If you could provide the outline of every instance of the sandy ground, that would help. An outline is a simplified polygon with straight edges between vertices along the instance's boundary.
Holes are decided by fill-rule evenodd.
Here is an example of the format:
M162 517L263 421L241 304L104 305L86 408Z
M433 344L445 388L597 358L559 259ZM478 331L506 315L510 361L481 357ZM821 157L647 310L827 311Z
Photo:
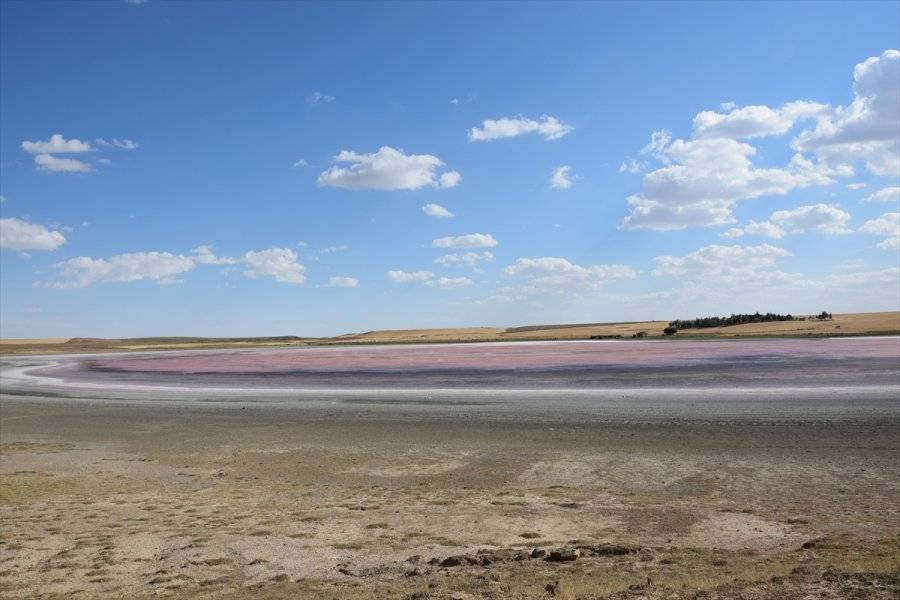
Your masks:
M116 387L116 380L99 383L11 379L17 361L40 366L39 359L5 359L0 386L0 598L383 598L465 600L488 598L668 598L898 598L900 583L900 364L878 366L879 385L869 385L864 361L823 358L845 387L702 387L677 389L495 390L265 390L220 391L212 388Z
M3 397L2 405L0 593L5 597L136 597L485 598L599 597L619 593L632 597L692 597L696 590L710 590L720 598L755 590L759 597L851 597L895 597L899 591L900 417L896 413L860 418L763 421L752 419L622 419L516 418L506 412L345 404L332 407L231 405L163 405ZM575 561L551 562L534 549L574 551Z

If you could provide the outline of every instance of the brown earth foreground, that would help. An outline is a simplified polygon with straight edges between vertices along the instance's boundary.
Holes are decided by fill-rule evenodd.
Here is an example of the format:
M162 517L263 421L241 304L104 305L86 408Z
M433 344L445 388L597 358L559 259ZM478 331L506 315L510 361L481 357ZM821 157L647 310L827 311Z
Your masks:
M492 598L736 599L897 598L900 593L900 421L892 410L878 416L775 420L752 417L729 419L539 418L477 411L463 404L443 407L351 405L262 407L248 401L214 405L22 398L3 396L0 453L0 598L383 598L465 600Z
M641 331L648 337L662 337L666 321L642 322L540 325L505 328L484 327L433 329L387 330L348 334L329 338L315 338L292 336L241 338L164 337L120 339L75 338L71 339L0 339L0 355L13 355L123 351L269 347L290 346L411 343L452 343L501 341L580 340L598 336L630 338ZM835 314L833 320L818 320L812 317L802 320L749 324L725 327L682 330L676 336L680 338L726 338L748 336L824 336L900 334L900 312Z

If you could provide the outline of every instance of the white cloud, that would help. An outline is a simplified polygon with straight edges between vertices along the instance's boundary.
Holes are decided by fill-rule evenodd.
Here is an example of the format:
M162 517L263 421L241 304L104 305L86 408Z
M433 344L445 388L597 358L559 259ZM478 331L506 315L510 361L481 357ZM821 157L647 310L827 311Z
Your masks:
M851 219L851 215L835 206L819 203L820 204L801 206L792 210L785 210L777 211L771 215L770 220L778 225L791 228L791 233L798 233L808 230L814 230L821 233L832 234L848 233L849 231L846 226Z
M333 96L324 94L317 91L307 96L307 102L312 105L327 104L333 102L336 98Z
M759 137L782 134L790 130L798 119L815 117L825 113L830 109L825 105L803 101L789 102L777 110L764 106L747 106L740 108L731 106L725 114L705 110L694 117L694 138L716 138L721 137L734 139Z
M137 143L129 139L118 140L120 139L115 138L108 140L102 138L98 138L93 141L99 146L116 148L128 150L133 150L139 147Z
M300 159L291 165L295 168L307 167L310 164L304 159Z
M755 246L734 246L712 245L701 248L682 257L670 256L659 256L655 258L656 268L653 273L657 276L675 277L702 283L715 282L738 283L749 285L769 284L795 277L775 270L778 260L791 256L787 250L766 244Z
M839 287L855 286L868 286L880 284L886 284L894 287L900 279L900 268L896 267L876 271L844 273L830 275L827 280L828 283ZM892 293L896 294L896 286ZM900 243L900 237L896 240ZM895 244L894 249L898 248Z
M754 221L750 221L743 228L745 234L750 235L754 235L778 239L782 238L785 234L785 231L778 225L769 221L764 221L760 222Z
M484 251L481 252L450 253L436 258L434 262L446 267L459 266L467 266L473 268L477 266L479 262L493 260L494 256L490 251Z
M459 100L458 98L454 98L449 101L449 102L454 105L458 105L459 104Z
M0 247L17 250L53 250L68 242L63 234L58 231L51 230L41 225L36 224L17 218L1 218L0 223Z
M738 201L769 195L783 195L797 188L833 183L827 173L798 154L783 168L754 168L750 160L757 150L748 144L725 138L715 138L686 141L678 139L668 143L665 133L654 132L654 138L647 147L666 165L645 175L641 192L627 198L632 211L623 221L623 228L643 228L664 230L681 229L691 226L708 226L726 224L734 221L732 209Z
M672 138L671 132L667 130L657 130L652 132L650 141L640 150L640 154L652 156L664 164L668 164L670 161L669 157L664 152L671 142Z
M449 236L436 239L432 242L432 247L449 248L466 248L493 247L498 245L497 241L491 234L476 233L458 236Z
M639 161L629 158L622 162L618 170L620 173L625 172L635 174L643 172L648 166L645 161Z
M864 201L887 202L900 202L900 187L894 186L890 187L886 187L870 195L863 199Z
M358 286L359 282L357 278L345 276L333 276L329 278L329 286L334 287L354 288Z
M64 158L58 158L49 154L38 154L33 158L39 170L50 172L58 172L75 173L90 172L95 170L91 166L79 160Z
M866 184L857 182L858 183L852 183L845 186L849 189L854 190L862 189L866 187Z
M74 138L67 140L59 133L52 135L48 141L23 141L21 144L22 149L31 154L48 154L79 153L88 152L92 150L89 142L82 141Z
M53 283L51 287L66 288L79 288L101 282L127 282L143 280L151 280L161 284L167 284L179 282L174 276L190 271L195 265L194 260L190 257L163 252L140 252L117 255L107 259L94 259L84 255L58 263L54 266L68 279Z
M422 282L426 282L434 278L434 273L429 271L406 272L401 270L391 270L386 273L389 280L395 283Z
M350 247L346 245L330 245L317 250L317 253L321 255L326 254L332 254L346 250Z
M587 267L572 263L564 258L554 257L542 257L538 258L520 258L503 270L509 276L525 275L529 277L531 284L537 289L555 289L584 286L595 287L608 280L615 279L632 279L636 277L635 271L626 265L616 264L604 264L588 266Z
M489 119L482 121L482 128L474 127L469 130L469 141L485 141L518 136L523 134L536 133L542 136L547 140L554 140L562 137L571 132L573 128L554 117L546 115L542 115L539 121L519 117L515 118L505 117L495 120Z
M232 265L238 262L237 258L227 257L222 257L216 256L213 252L213 246L209 245L202 245L193 249L192 252L197 263L213 265Z
M900 51L887 49L881 56L869 58L856 66L854 73L854 100L846 107L835 108L809 101L789 102L776 109L765 106L723 106L723 112L702 111L694 118L694 140L673 140L667 130L656 131L641 154L655 157L664 166L645 174L642 192L628 197L631 212L622 223L625 228L676 229L692 226L720 225L733 222L732 209L737 202L768 195L783 195L795 189L833 183L833 178L854 175L852 163L863 161L871 174L900 177L900 62ZM758 169L749 160L757 153L755 147L736 140L786 133L801 119L815 119L815 128L802 131L790 144L797 153L785 167ZM802 153L813 153L816 159L815 163ZM621 170L630 170L624 162Z
M422 207L422 211L427 215L432 217L445 218L449 218L454 216L454 214L444 207L435 203L430 203Z
M875 57L871 57L856 65L854 72L854 100L845 107L839 107L819 117L815 128L801 132L792 143L797 150L815 152L822 161L834 164L864 161L868 170L875 175L900 177L900 69L900 51L890 49Z
M298 258L295 252L287 248L275 248L258 251L249 251L243 257L242 261L247 267L243 274L248 277L255 278L261 276L269 276L280 282L298 284L305 282L304 272L306 268L298 262Z
M719 234L720 237L727 239L733 239L738 238L743 236L745 232L742 228L733 227L724 232Z
M571 175L571 166L561 166L553 169L550 180L551 187L555 189L570 189L574 184Z
M886 213L875 219L867 221L858 229L863 232L885 237L885 239L877 245L880 249L895 250L900 249L900 213L896 212Z
M459 182L462 178L461 174L455 171L448 171L441 174L439 180L439 187L446 189L455 187Z
M470 278L464 277L454 277L450 278L446 277L441 277L436 280L431 280L426 282L426 285L433 287L437 287L440 289L452 289L471 285L474 283Z
M333 160L338 163L349 163L346 167L335 165L320 174L317 181L320 186L336 187L355 190L366 189L389 190L413 190L428 186L437 187L451 187L459 181L460 175L453 171L443 173L439 179L436 173L437 169L445 164L439 158L431 155L406 155L401 151L384 145L376 153L364 154L343 150Z

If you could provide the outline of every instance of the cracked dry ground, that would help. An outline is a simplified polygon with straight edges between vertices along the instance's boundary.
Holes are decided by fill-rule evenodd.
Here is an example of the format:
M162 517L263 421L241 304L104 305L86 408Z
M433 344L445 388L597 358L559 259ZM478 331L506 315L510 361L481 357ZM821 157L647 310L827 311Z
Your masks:
M0 469L0 598L457 598L896 598L900 595L899 424L894 418L802 422L722 421L599 421L555 415L474 414L463 410L401 410L123 405L114 403L41 402L3 398Z

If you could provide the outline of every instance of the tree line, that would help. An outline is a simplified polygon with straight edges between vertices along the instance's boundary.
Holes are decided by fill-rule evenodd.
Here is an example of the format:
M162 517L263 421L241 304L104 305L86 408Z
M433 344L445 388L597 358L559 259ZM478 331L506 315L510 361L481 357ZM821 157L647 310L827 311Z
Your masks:
M733 314L727 317L706 317L689 320L677 320L669 322L669 327L679 329L709 328L714 327L722 327L750 323L754 323L780 321L791 321L797 318L790 314L784 314L768 313L762 314L757 312L752 314Z

